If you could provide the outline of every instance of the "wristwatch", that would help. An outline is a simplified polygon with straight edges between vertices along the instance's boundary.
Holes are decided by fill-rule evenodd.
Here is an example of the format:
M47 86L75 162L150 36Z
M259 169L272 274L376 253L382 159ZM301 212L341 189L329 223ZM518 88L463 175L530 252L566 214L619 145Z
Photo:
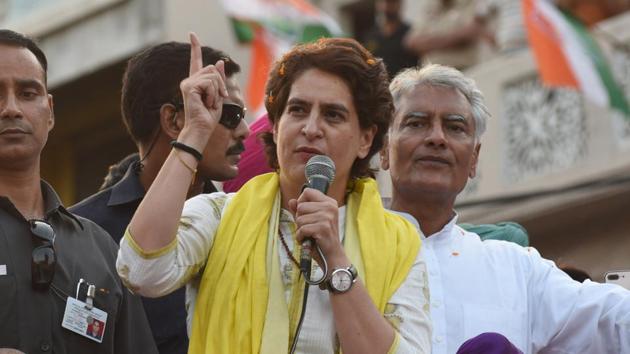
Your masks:
M332 271L331 275L327 281L327 286L328 290L336 294L348 292L356 281L358 276L358 274L356 269L352 264L348 268L336 268Z

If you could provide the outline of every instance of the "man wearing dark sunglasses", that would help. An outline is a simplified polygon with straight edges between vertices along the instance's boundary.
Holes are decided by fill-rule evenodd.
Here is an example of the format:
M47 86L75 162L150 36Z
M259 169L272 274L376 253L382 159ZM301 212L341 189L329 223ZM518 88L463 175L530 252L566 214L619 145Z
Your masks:
M189 76L190 45L186 43L170 42L151 47L131 58L124 75L121 101L123 118L129 134L138 147L139 161L132 164L120 181L70 208L71 211L94 221L108 231L115 241L119 242L134 213L167 157L171 153L196 155L201 161L194 173L196 177L189 190L189 196L216 191L210 180L221 181L235 177L238 171L237 164L244 149L243 141L250 132L244 118L245 111L243 100L235 75L240 71L239 65L222 52L208 47L202 47L203 65L210 65L222 60L224 77L215 68L211 68L207 80L226 85L227 95L223 101L219 123L209 138L209 142L205 151L191 151L177 144L176 140L184 124L184 106L179 84ZM186 325L185 292L184 288L161 298L142 298L156 343L161 354L183 354L187 352L188 342Z
M102 228L90 221L72 214L63 207L53 188L40 178L40 156L54 123L52 96L48 94L46 83L47 60L44 54L32 40L18 33L7 30L0 31L0 347L11 348L27 353L51 352L60 354L71 353L152 353L156 351L140 301L125 288L116 273L115 266L117 246ZM62 327L68 306L76 297L76 287L81 282L87 282L92 290L89 301L83 292L80 301L92 302L87 314L101 311L107 315L99 342Z

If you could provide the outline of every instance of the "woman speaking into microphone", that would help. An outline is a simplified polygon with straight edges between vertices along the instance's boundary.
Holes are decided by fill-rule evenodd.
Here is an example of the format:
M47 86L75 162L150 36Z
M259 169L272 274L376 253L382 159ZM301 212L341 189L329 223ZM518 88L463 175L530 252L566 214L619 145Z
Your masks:
M191 35L191 76L182 83L185 121L177 143L135 214L122 241L117 264L118 272L132 290L145 296L162 296L186 285L191 353L430 353L430 324L426 307L428 294L424 264L419 255L420 239L413 225L384 209L368 161L382 146L394 110L384 64L352 39L322 39L315 43L296 46L275 63L267 82L265 103L273 130L264 139L270 165L277 171L252 178L235 194L214 193L198 196L186 201L186 191L193 179L198 160L217 124L225 94L221 64L201 67L198 40ZM326 155L311 162L334 166L327 191L310 188L304 172L307 164L316 155ZM300 260L310 259L302 251L313 255L313 263L300 272ZM312 243L311 251L299 246Z

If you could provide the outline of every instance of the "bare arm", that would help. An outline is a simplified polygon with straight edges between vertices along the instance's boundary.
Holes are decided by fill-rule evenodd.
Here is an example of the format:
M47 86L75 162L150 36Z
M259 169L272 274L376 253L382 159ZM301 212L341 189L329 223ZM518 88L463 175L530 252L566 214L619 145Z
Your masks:
M392 345L395 335L394 329L390 324L379 312L369 296L367 290L359 279L348 292L341 294L330 294L330 300L332 305L336 330L342 349L344 353L387 353ZM349 265L350 261L345 264Z
M186 165L196 170L198 162L191 154L182 151L172 150L130 222L129 231L137 245L145 251L149 252L161 249L172 243L175 237L179 220L187 194L193 178L193 174ZM191 45L190 76L180 84L184 102L185 119L184 126L177 140L201 152L205 149L209 137L215 128L220 116L223 98L228 96L225 84L224 64L221 60L215 65L203 66L201 47L196 36L191 34Z
M385 314L381 315L369 297L359 274L359 280L348 293L340 294L330 294L330 300L333 307L337 332L344 352L368 352L383 353L392 352L392 342L397 330L399 337L395 353L402 354L419 354L431 352L431 335L432 331L430 317L427 309L428 303L428 285L426 275L426 268L422 257L419 253L413 266L404 282L396 292L388 301ZM383 338L376 342L370 342L371 336L379 336ZM384 330L391 332L392 338L381 336ZM356 295L346 296L353 291L358 291ZM357 321L355 318L366 316ZM370 310L369 314L361 313ZM375 343L379 348L374 347Z
M403 40L403 45L408 49L419 55L436 50L441 50L454 47L468 43L480 38L493 43L494 39L493 35L487 31L485 21L480 18L476 18L468 24L465 24L450 31L441 33L428 33L421 31L410 31Z

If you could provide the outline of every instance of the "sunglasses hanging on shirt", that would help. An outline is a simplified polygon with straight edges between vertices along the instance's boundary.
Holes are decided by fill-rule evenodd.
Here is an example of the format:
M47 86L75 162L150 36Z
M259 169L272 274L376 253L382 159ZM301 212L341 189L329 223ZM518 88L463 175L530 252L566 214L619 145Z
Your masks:
M33 238L34 248L32 252L31 267L31 280L32 288L37 291L47 291L51 284L54 276L56 263L56 255L54 247L54 243L56 235L51 225L44 221L34 219L29 221L31 232Z

